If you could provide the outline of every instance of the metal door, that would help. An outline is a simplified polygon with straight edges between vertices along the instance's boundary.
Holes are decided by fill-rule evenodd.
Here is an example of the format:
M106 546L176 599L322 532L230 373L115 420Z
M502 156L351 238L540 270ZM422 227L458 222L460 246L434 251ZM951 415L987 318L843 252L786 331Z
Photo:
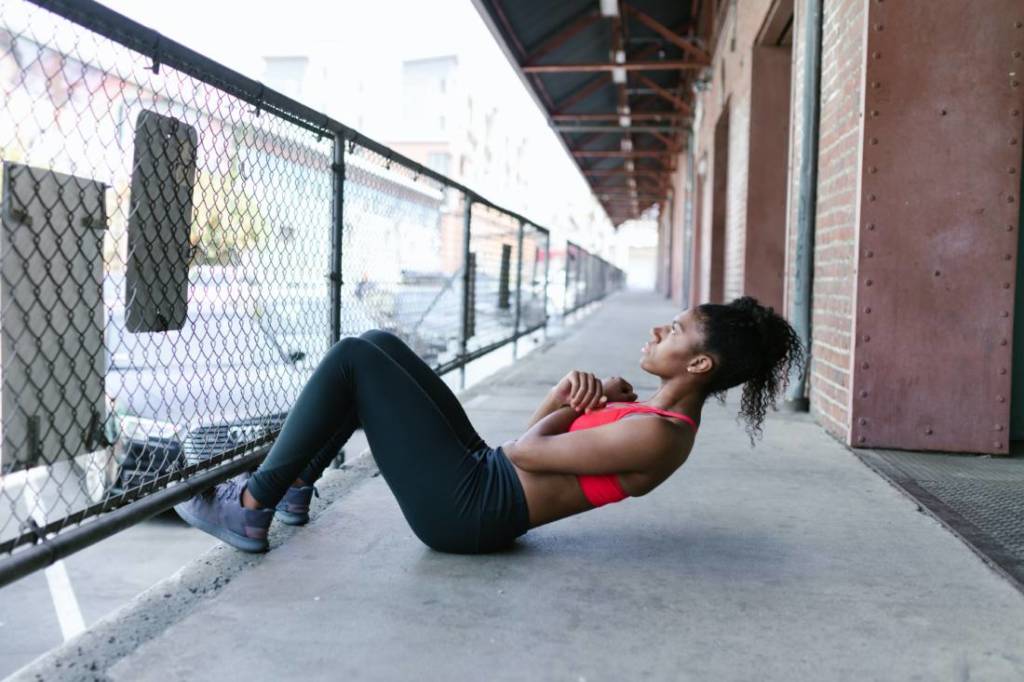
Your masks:
M1024 440L1024 238L1020 234L1024 226L1024 173L1021 173L1021 191L1018 195L1022 200L1018 202L1020 206L1020 219L1018 223L1018 239L1013 338L1011 406L1010 433L1011 440ZM1020 168L1024 168L1023 162Z

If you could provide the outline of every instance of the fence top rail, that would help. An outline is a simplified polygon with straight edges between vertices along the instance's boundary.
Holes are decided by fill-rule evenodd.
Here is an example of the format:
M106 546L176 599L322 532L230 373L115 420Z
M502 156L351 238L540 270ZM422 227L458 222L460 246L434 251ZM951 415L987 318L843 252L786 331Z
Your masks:
M566 239L566 247L567 251L571 248L575 248L591 259L595 259L616 271L622 271L622 270L602 257L589 251L576 242Z
M502 212L547 234L549 230L524 216L492 202L468 187L372 139L332 118L215 61L93 0L27 0L41 8L63 17L93 32L152 59L154 71L165 65L217 88L264 111L282 118L319 136L331 136L371 150L422 175L462 192L474 203L485 205Z

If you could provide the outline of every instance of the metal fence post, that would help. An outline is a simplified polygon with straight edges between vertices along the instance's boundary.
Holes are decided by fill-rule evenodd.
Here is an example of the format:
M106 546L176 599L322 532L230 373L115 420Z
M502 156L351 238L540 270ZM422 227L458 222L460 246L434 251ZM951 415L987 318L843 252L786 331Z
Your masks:
M563 318L568 314L569 308L569 297L570 275L570 259L569 254L571 242L566 241L566 244L564 260L564 265L565 277L563 299L563 309L562 314Z
M517 251L518 257L515 299L515 314L513 336L513 359L517 359L518 355L518 344L521 316L521 293L523 261L523 246L525 223L520 219L517 240Z
M472 275L470 266L471 228L471 221L473 200L470 195L464 193L464 223L463 236L464 240L463 259L463 302L460 356L460 388L465 388L466 378L466 363L465 359L468 353L468 343L470 318L472 314L471 285L470 279Z
M345 161L344 154L345 142L343 134L335 134L333 143L332 184L332 223L331 246L331 261L329 274L331 315L330 320L330 341L332 346L340 340L341 328L342 249L343 237L344 209Z
M548 314L547 310L548 298L548 288L550 277L551 243L551 235L549 230L546 235L545 258L543 301L544 308L543 314L545 333L545 340L547 339L548 323Z

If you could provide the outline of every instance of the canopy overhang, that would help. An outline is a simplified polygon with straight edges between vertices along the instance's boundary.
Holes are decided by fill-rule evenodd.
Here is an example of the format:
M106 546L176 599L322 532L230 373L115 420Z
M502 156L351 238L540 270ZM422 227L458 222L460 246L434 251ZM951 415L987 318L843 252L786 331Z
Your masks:
M686 144L696 84L709 79L709 46L715 0L472 0L494 36L616 227L628 220L637 218L654 205L662 206L670 199L672 174Z

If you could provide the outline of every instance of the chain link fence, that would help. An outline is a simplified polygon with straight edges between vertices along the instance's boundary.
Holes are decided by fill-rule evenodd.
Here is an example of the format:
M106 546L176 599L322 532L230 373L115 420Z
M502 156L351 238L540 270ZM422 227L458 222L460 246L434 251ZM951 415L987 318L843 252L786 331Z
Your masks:
M568 315L586 305L605 297L610 293L623 287L625 283L625 275L623 271L600 257L587 251L571 241L566 241L564 275L564 302L563 315Z
M0 125L0 280L0 586L183 500L205 487L259 464L309 375L330 347L343 337L380 327L398 334L441 374L548 324L549 231L487 201L469 189L318 113L90 1L36 2L0 0L0 88L4 102ZM574 245L571 277L566 269L566 313L606 294L622 283L622 272Z

